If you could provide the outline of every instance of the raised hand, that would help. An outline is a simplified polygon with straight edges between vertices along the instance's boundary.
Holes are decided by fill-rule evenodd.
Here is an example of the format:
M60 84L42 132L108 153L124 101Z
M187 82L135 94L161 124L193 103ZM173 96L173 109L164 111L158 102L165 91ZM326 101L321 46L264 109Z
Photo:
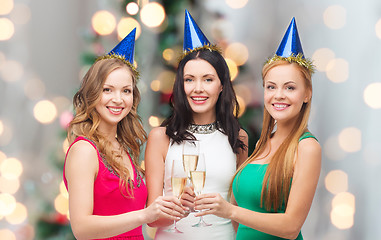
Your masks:
M185 217L185 210L187 210L181 203L179 199L173 196L158 196L152 204L145 209L144 210L146 214L147 219L147 223L150 223L155 221L160 218L166 218L175 221L177 221L184 217Z
M202 194L198 196L196 196L195 201L195 210L201 210L194 215L197 216L202 216L210 214L216 215L216 216L224 218L230 218L233 206L233 205L222 198L220 194L216 193L205 193L207 194Z

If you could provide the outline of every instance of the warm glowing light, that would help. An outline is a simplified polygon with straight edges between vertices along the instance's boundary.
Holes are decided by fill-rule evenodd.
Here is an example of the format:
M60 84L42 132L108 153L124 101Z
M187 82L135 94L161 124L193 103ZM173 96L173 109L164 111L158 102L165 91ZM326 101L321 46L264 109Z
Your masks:
M346 154L340 147L338 140L339 139L335 136L328 138L324 144L324 145L323 149L326 156L331 160L343 160Z
M13 22L11 21L7 18L0 18L0 27L1 31L0 32L0 41L3 41L8 40L14 35L14 31L15 31Z
M0 192L12 194L15 194L18 190L20 186L20 183L18 178L10 179L6 178L2 176L0 178Z
M173 50L171 49L165 49L162 54L164 60L165 59L166 61L170 61L173 60L175 54Z
M16 4L13 10L10 14L10 18L17 26L17 24L20 25L28 23L31 18L31 11L28 5L22 4L18 3L20 4Z
M137 39L140 37L141 33L141 27L139 23L135 19L130 17L125 17L127 18L122 18L119 22L117 28L118 38L121 39L125 38L136 26L136 32L135 39Z
M10 214L6 216L6 220L11 224L15 224L14 225L23 223L27 218L27 209L24 205L20 203L16 203L16 205L14 211Z
M365 88L363 96L364 98L365 103L370 107L376 109L380 109L381 107L381 82L376 82L378 83L374 83L370 84ZM1 132L0 134L1 136Z
M116 20L114 16L114 15L107 11L103 10L95 13L92 18L92 26L93 28L98 34L103 35L107 35L111 34L114 30L116 26Z
M0 239L9 240L16 240L16 236L15 235L11 230L7 229L0 229Z
M348 175L344 172L340 170L334 170L330 172L329 172L325 178L325 186L328 191L334 194L341 193L339 192L344 192L348 190Z
M31 78L27 80L24 86L24 92L27 97L32 100L34 100L39 99L43 97L45 92L45 86L43 82L38 78Z
M9 14L12 10L14 6L14 1L12 0L1 0L0 3L0 15L5 15Z
M318 49L313 53L312 58L316 67L317 70L321 72L327 71L326 70L327 66L329 62L335 58L335 54L331 49L325 48L321 48L319 49Z
M249 55L248 49L244 44L237 42L228 45L225 51L225 57L232 60L236 63L237 66L240 66L246 63L248 59Z
M381 19L379 19L376 24L375 27L376 36L380 39L381 39Z
M335 29L339 29L344 27L347 21L346 16L346 9L343 7L339 5L334 5L329 7L324 11L323 15L323 19L325 24L328 28Z
M147 26L151 28L160 26L163 22L165 18L165 12L163 6L156 2L152 2L147 4L142 8L140 13L140 17L143 23Z
M61 194L60 194L55 198L54 205L57 212L63 215L66 215L68 213L69 209L69 205L68 198L67 198Z
M4 126L2 121L0 119L0 136L3 134L4 130Z
M61 181L60 185L59 189L60 187L60 193L64 198L68 199L69 197L68 192L63 181Z
M248 0L225 0L226 4L230 7L234 9L236 9L243 8L248 2Z
M2 163L7 157L6 154L1 151L0 152L0 167Z
M66 138L63 143L62 145L62 149L64 153L65 154L66 154L68 149L69 149L69 143L67 138Z
M136 15L138 13L139 9L139 8L138 4L134 2L131 2L127 4L126 8L126 12L131 15Z
M55 105L51 102L47 100L42 100L35 105L34 110L34 116L36 119L38 121L43 124L48 124L54 121L57 116L57 110Z
M241 96L237 95L237 99L239 107L238 117L241 117L244 113L246 109L246 104L244 100Z
M330 80L333 82L338 83L347 81L349 76L349 67L348 63L345 59L341 59L337 58L338 59L332 59L332 60L328 62L326 69L326 74L329 80Z
M225 58L225 60L228 66L230 72L231 80L232 81L234 81L238 74L238 68L235 62L232 60L228 58Z
M240 84L236 84L235 86L234 84L234 89L235 93L241 97L246 104L246 105L252 102L253 93L246 85Z
M361 136L361 132L359 129L352 127L344 129L340 132L340 133L338 137L340 147L345 151L348 152L356 152L360 150L361 150L361 142L362 144Z
M175 73L171 71L164 71L160 73L157 79L158 80L160 81L160 91L164 93L168 94L172 92L173 86L175 79Z
M16 179L20 177L23 171L23 167L21 162L17 159L15 158L7 158L1 163L0 167L0 171L3 177L9 179Z
M16 207L16 202L15 198L11 195L7 193L1 193L0 196L0 215L5 216L6 216L12 213Z
M338 194L337 194L332 201L332 203L331 220L333 225L340 229L347 229L353 227L355 208L355 198L353 194L347 192L343 192Z
M158 80L153 80L150 85L151 89L156 92L160 91L160 81Z
M0 73L5 81L9 82L13 82L17 81L21 78L24 73L24 69L22 65L19 62L10 60L4 62ZM0 32L1 35L2 29ZM1 26L0 25L0 30L1 28Z
M149 123L151 127L156 127L160 126L161 123L159 118L155 116L151 116L149 119Z

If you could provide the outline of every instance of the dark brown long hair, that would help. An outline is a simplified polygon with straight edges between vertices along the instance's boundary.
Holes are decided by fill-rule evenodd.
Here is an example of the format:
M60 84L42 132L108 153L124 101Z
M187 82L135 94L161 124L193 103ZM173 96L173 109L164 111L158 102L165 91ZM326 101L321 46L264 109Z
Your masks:
M171 116L164 120L161 126L166 126L166 133L175 143L180 143L184 140L196 138L186 130L189 125L193 121L192 110L188 102L184 89L184 67L188 61L196 59L203 59L212 65L216 71L223 87L222 91L219 96L216 105L216 119L221 132L228 136L228 139L234 153L238 153L240 149L246 149L246 146L239 136L239 132L241 128L238 119L239 106L237 100L231 81L229 70L225 60L219 52L206 49L202 49L191 53L185 56L179 63L173 88L173 92L170 101L172 112Z

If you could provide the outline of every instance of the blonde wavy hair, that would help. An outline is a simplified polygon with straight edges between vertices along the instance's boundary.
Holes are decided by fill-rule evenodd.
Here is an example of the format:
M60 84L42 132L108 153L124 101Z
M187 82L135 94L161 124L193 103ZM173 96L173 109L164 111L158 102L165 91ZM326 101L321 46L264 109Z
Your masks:
M309 117L311 106L311 98L309 101L303 104L294 127L271 159L267 168L262 185L261 202L261 208L263 205L267 211L273 211L277 212L283 205L287 206L292 177L294 172L294 162L297 151L299 140L303 133L307 131ZM270 139L275 126L275 121L266 109L264 109L263 120L263 124L261 134L255 149L251 155L238 169L233 179L242 172L245 167L256 159L262 154ZM306 91L311 91L311 97L312 95L312 87L311 72L306 68L296 63L292 63L285 61L279 60L265 64L262 71L263 86L264 84L264 79L270 69L280 65L285 65L292 64L300 69L305 81ZM230 188L230 194L232 191L232 182Z
M95 62L88 71L84 77L79 90L74 96L73 101L75 115L68 128L68 139L70 144L79 136L86 137L94 142L102 156L117 174L120 178L120 187L125 188L127 192L128 196L132 196L130 191L132 187L130 179L130 173L123 163L121 154L114 150L110 142L99 132L98 127L101 121L99 113L96 110L96 106L101 99L104 84L109 74L113 71L120 68L125 68L131 73L133 82L133 104L131 109L127 116L120 121L117 126L117 138L121 145L129 152L136 169L144 176L144 172L139 163L139 159L141 147L147 139L147 135L143 128L141 120L137 112L138 105L140 101L140 93L136 85L137 77L129 66L118 59L104 59Z

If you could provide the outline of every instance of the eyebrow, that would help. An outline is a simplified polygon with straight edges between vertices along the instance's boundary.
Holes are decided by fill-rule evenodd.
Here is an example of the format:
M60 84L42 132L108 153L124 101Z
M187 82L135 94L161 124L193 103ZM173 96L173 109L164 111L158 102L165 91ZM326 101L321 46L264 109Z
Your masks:
M296 84L295 81L291 80L286 82L282 85L286 85L292 83L292 84ZM267 83L269 83L276 84L276 83L270 80L268 80Z
M108 84L105 83L104 86L111 87L113 88L115 86ZM130 85L123 86L122 88L132 87L132 84L128 84Z
M202 76L203 77L211 76L214 77L215 75L211 73L208 73ZM186 73L186 74L183 75L186 76L194 77L194 75Z

